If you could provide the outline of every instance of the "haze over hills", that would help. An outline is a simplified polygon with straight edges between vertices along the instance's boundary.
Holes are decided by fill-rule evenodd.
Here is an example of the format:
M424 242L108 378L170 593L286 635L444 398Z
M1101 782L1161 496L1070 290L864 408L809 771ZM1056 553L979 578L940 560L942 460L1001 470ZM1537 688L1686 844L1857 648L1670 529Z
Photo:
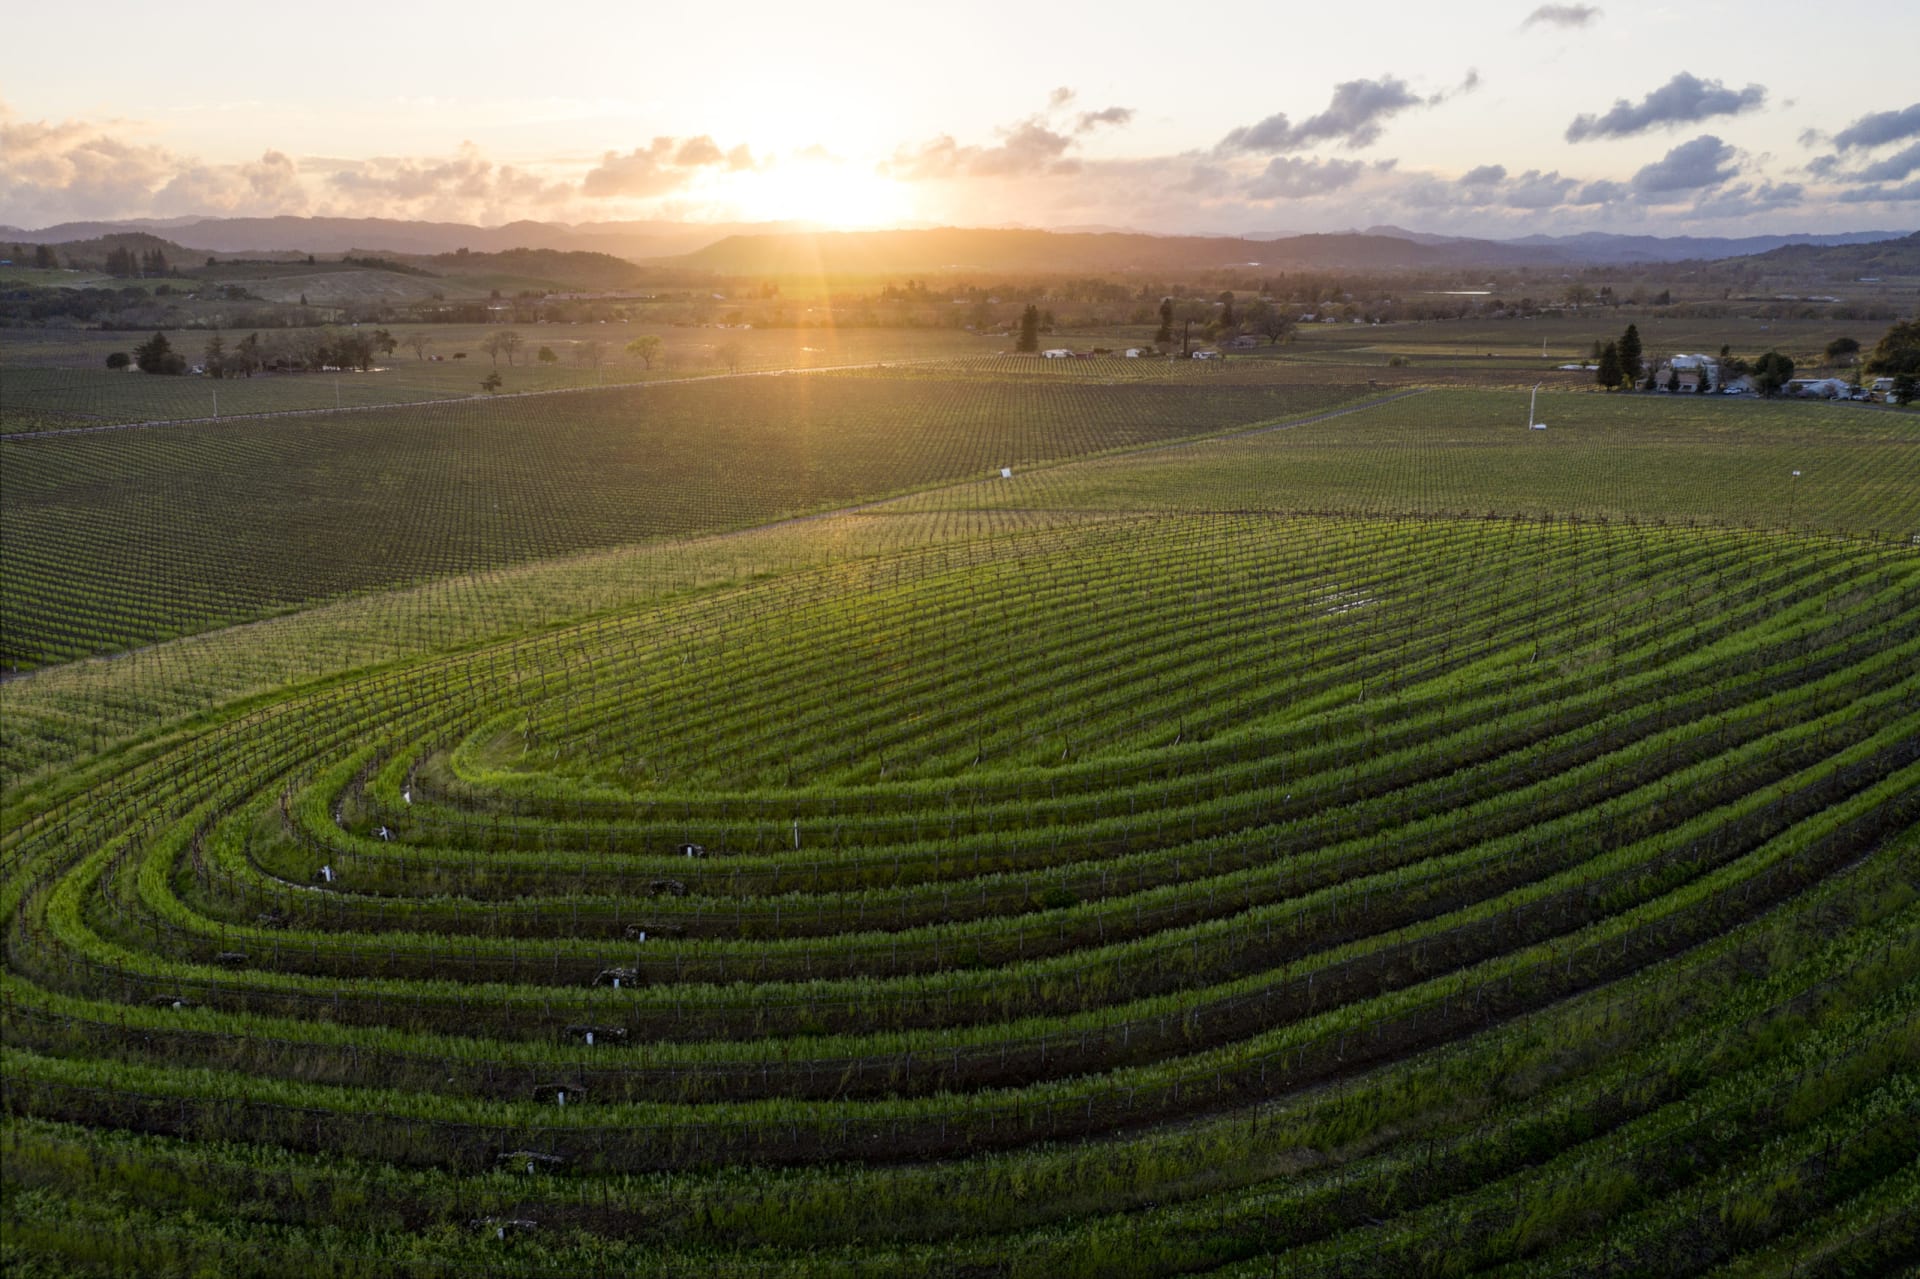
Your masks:
M458 251L497 252L520 248L599 252L636 261L686 254L729 235L810 230L812 225L798 222L746 223L690 223L667 221L600 222L576 224L519 220L490 228L460 223L392 219L278 216L250 218L209 217L63 223L35 230L0 227L0 239L23 243L65 243L132 231L150 231L187 248L210 253L339 253L365 251L433 255Z
M1431 234L1385 225L1342 234L1163 235L1133 230L945 227L853 232L827 231L796 223L605 222L576 224L522 221L487 228L443 221L285 217L211 218L65 223L32 231L0 226L0 239L21 243L67 244L140 234L156 236L190 254L385 254L422 260L460 252L599 253L628 262L729 275L871 275L958 271L1049 272L1188 271L1243 267L1374 271L1614 265L1751 257L1786 250L1862 249L1912 236L1898 230L1724 238L1631 236L1596 233L1497 240ZM1866 252L1863 264L1881 260Z
M1907 232L1881 230L1825 234L1798 234L1737 237L1652 236L1589 232L1560 236L1536 234L1504 240L1484 240L1416 232L1393 226L1373 226L1363 234L1401 238L1425 245L1476 244L1540 247L1562 253L1569 260L1601 264L1724 259L1765 253L1787 246L1823 247L1872 243L1903 237Z

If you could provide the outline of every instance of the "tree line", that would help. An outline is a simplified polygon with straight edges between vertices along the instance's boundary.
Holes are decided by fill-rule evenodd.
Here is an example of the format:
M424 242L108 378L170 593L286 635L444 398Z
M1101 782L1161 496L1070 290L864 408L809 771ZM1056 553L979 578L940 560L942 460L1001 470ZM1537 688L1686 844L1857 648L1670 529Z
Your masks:
M1898 322L1882 337L1862 367L1867 376L1893 378L1892 401L1908 405L1920 397L1920 318ZM1604 390L1660 390L1658 365L1645 357L1637 325L1630 323L1617 339L1595 343L1594 381ZM1733 354L1729 345L1721 346L1716 367L1701 366L1693 392L1704 395L1716 389L1714 378L1717 371L1720 388L1741 377L1750 378L1757 393L1769 398L1778 395L1795 376L1795 360L1774 348L1750 362ZM1858 340L1844 335L1828 343L1824 353L1830 367L1855 363L1863 346ZM1681 391L1678 370L1669 367L1665 391Z

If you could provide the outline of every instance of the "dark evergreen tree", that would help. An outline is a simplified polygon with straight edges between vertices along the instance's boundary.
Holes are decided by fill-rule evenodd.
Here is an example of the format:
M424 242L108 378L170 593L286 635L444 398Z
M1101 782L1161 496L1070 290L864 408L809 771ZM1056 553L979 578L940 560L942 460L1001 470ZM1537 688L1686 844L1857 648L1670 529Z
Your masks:
M1040 322L1038 308L1032 304L1028 304L1022 312L1019 333L1016 346L1017 351L1030 353L1038 351L1038 334Z
M1174 307L1172 298L1163 298L1159 308L1160 325L1154 337L1155 344L1166 344L1172 342L1172 326L1174 318Z
M1596 383L1604 389L1610 391L1617 389L1622 380L1623 371L1616 343L1607 342L1602 349L1595 376Z
M1641 375L1641 363L1643 352L1642 341L1635 324L1629 323L1618 342L1617 347L1624 380L1630 384L1638 382Z

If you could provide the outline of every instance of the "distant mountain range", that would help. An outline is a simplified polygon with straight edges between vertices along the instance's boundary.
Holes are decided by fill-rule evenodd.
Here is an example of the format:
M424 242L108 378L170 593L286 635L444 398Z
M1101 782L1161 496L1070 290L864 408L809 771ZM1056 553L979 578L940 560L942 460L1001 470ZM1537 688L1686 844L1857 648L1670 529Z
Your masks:
M567 224L523 220L489 228L457 223L371 218L318 218L281 216L265 218L186 218L64 223L32 231L0 226L0 242L59 244L133 231L150 232L189 249L207 253L262 253L337 254L351 252L434 255L459 251L496 252L519 248L599 252L636 261L684 255L730 235L813 230L811 224L791 222L718 224L642 221Z
M834 233L798 223L705 224L650 221L569 224L523 221L495 227L387 219L274 217L270 218L198 218L66 223L35 230L0 227L0 242L61 244L145 231L199 254L338 254L351 252L420 257L458 252L495 253L515 249L602 253L639 263L746 276L935 274L943 272L1178 272L1231 269L1391 271L1534 267L1545 268L1708 260L1867 246L1913 237L1897 231L1722 238L1631 236L1595 233L1496 240L1428 234L1385 225L1343 234L1162 235L1136 231L942 228Z
M1790 246L1826 247L1865 244L1901 238L1908 233L1896 231L1867 231L1818 235L1801 234L1728 238L1714 237L1625 235L1591 232L1563 236L1531 235L1507 240L1491 241L1421 233L1390 226L1374 226L1363 234L1400 238L1431 246L1454 244L1495 244L1543 248L1563 254L1567 260L1598 264L1708 260L1755 255Z

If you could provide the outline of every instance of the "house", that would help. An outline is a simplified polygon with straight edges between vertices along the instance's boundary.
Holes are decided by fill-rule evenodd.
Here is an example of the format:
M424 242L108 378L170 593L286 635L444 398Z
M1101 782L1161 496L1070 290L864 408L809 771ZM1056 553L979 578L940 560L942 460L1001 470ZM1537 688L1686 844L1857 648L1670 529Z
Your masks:
M1044 349L1040 354L1044 359L1058 359L1071 358L1074 354L1070 349L1060 348Z
M1143 348L1135 347L1129 347L1124 350L1123 354L1124 358L1133 359L1143 358L1146 353Z
M1703 377L1711 387L1720 384L1719 364L1715 358L1702 354L1676 354L1653 370L1654 386L1665 391L1671 382L1677 382L1677 390L1686 393L1698 392Z
M1788 381L1782 389L1784 394L1804 398L1817 398L1824 399L1847 398L1849 394L1849 385L1844 379L1830 378L1796 378Z

